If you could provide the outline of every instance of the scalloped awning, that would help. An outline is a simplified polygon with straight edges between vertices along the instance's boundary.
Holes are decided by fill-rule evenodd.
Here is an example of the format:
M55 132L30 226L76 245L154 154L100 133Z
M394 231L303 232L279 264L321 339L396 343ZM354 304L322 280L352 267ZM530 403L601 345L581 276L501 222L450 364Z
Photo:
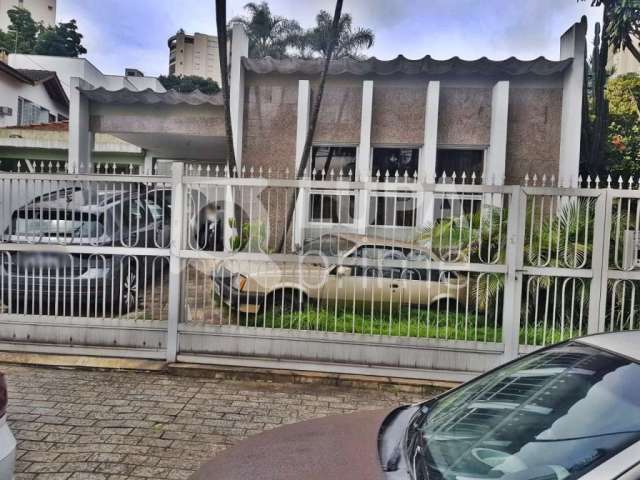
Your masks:
M435 75L455 74L460 75L517 76L527 74L541 76L555 75L562 72L570 66L573 59L554 61L541 57L531 60L521 60L514 57L499 61L489 59L485 57L475 60L465 60L455 57L445 60L436 60L429 56L416 60L410 60L401 55L391 60L380 60L374 57L365 60L341 59L332 61L329 70L330 75L391 75L395 74L414 75L422 74ZM282 59L267 58L242 58L243 67L248 71L259 74L277 73L281 74L318 75L322 72L323 59L300 59L296 58Z
M198 90L190 93L183 93L172 90L165 92L158 92L148 89L141 91L134 91L126 89L122 89L113 91L102 87L95 89L79 89L84 96L93 102L103 104L118 104L122 105L139 104L149 105L158 104L175 105L186 104L194 106L202 105L223 106L223 98L221 94L210 95L202 93Z

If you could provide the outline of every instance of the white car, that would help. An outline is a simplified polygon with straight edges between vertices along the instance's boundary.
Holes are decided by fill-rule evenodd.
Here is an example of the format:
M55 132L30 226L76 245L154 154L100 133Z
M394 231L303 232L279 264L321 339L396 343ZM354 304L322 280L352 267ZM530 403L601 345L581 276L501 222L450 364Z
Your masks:
M0 372L0 480L10 480L14 478L14 474L16 450L16 441L8 425L6 411L8 400L6 379L4 374Z

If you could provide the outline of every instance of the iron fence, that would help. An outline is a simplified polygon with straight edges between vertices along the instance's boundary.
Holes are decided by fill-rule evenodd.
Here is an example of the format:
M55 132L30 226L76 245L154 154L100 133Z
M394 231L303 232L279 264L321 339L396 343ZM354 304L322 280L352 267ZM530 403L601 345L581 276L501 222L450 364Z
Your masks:
M407 172L378 172L362 181L351 172L308 172L299 180L284 172L248 168L232 172L220 167L173 165L172 176L153 175L102 166L92 175L64 174L46 166L34 173L7 173L0 181L0 348L30 351L70 351L206 362L315 362L317 368L329 365L384 372L419 368L454 378L459 374L474 374L535 348L588 333L637 328L638 236L640 229L640 191L633 182L581 178L575 186L563 186L552 177L526 177L522 186L501 186L474 174L454 173L429 181Z

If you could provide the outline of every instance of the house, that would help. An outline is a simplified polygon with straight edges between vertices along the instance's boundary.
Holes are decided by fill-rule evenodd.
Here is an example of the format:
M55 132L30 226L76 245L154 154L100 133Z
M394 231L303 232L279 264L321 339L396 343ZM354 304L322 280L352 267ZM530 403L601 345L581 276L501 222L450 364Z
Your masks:
M526 173L553 176L573 185L578 179L583 84L587 27L585 19L573 25L561 38L559 59L463 60L457 57L439 61L428 56L415 61L401 56L391 60L335 60L331 65L315 136L309 176L315 168L317 178L331 170L350 180L391 179L429 181L457 171L457 181L475 175L475 183L520 183ZM114 91L77 80L77 89L71 93L70 129L76 144L70 148L70 168L79 172L91 170L92 159L87 147L96 133L108 133L144 148L151 157L223 165L226 153L222 96L209 96L198 93ZM296 172L302 153L313 95L317 90L322 60L248 58L248 38L241 24L233 24L230 53L230 105L236 162L241 168ZM302 231L326 222L364 233L373 225L407 227L432 221L434 208L424 209L406 226L392 211L415 210L398 195L393 199L342 198L331 198L332 193L322 190L303 199L309 206ZM322 208L326 201L338 208Z
M23 84L22 89L31 89L30 94L18 92L14 89L0 89L0 98L7 98L4 104L21 104L29 107L11 108L13 113L22 117L14 119L8 116L0 117L0 134L0 170L11 171L19 168L23 171L33 170L43 163L48 166L49 162L66 170L69 142L69 104L68 97L72 92L71 79L76 78L112 90L150 91L165 92L157 78L145 76L136 69L127 69L124 76L104 74L87 59L21 54L9 54L6 63L0 63L0 67L31 83ZM142 148L105 134L96 137L93 152L95 162L104 170L108 164L111 171L129 171L131 165L135 172L145 169L145 153ZM65 101L57 111L58 104L51 97L47 102L47 96L50 91ZM12 84L20 85L16 79Z
M25 68L14 68L0 59L0 127L28 125L66 120L69 114L69 99L55 71L43 69Z

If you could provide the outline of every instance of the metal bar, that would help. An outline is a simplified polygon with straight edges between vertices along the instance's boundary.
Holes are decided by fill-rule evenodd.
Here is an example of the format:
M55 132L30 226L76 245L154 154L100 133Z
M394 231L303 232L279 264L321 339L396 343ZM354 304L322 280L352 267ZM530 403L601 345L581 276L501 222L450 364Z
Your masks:
M503 302L503 337L504 349L503 360L508 361L516 358L518 354L520 327L520 298L522 290L522 274L518 271L522 269L525 229L526 196L521 188L516 188L509 198L508 222L506 236L507 240L506 255L506 262L508 270L505 276L505 282Z
M607 279L609 238L610 234L611 210L609 204L608 190L602 190L596 200L594 216L593 243L592 247L591 262L592 280L591 278L588 313L587 333L592 334L598 332L600 327L600 318L603 308L606 308Z
M181 277L182 261L179 254L182 248L183 239L184 195L184 163L172 163L172 197L171 235L170 248L171 254L169 262L169 283L167 347L167 362L175 362L178 348L178 325L180 321L182 309L181 301L182 297L181 292L182 284Z

